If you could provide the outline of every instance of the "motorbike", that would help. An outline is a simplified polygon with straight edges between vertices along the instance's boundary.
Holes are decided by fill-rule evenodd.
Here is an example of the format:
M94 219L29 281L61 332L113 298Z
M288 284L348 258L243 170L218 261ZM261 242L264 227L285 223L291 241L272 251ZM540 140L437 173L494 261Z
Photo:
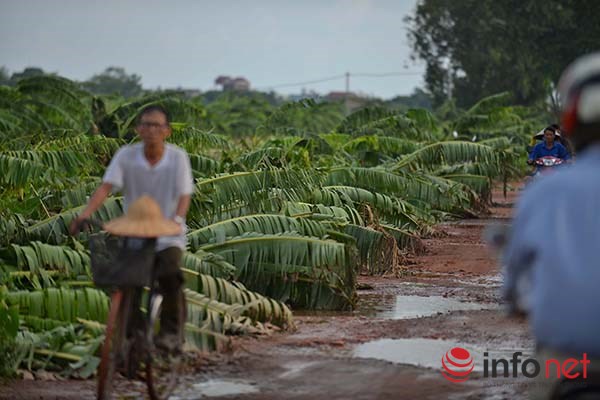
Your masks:
M553 172L555 168L563 164L565 160L552 156L545 156L539 158L535 160L534 165L536 166L536 170L533 175L533 178L536 179L549 174Z

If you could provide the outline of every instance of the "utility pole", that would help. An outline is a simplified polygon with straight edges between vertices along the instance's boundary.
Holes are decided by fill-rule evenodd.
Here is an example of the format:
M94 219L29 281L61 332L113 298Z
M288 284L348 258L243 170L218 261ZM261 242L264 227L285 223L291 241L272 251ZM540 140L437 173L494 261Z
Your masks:
M350 114L349 106L349 102L350 82L350 73L346 71L345 76L345 91L344 100L345 110L345 114L348 115Z
M345 88L346 96L349 92L350 88L350 73L348 72L345 73L346 81L345 79L346 84Z

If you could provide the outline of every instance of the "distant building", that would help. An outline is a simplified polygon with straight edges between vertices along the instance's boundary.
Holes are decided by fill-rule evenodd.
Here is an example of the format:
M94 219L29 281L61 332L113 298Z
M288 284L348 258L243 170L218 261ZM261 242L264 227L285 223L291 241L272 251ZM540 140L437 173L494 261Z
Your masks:
M199 96L202 94L201 90L197 89L189 88L183 88L179 87L175 89L167 89L167 90L176 92L182 95L187 98L191 98Z
M307 91L307 90L303 88L300 94L292 94L287 96L287 99L291 101L299 101L305 99L321 100L323 98L320 94L313 90Z
M159 93L167 94L172 95L178 95L182 96L186 98L193 98L201 95L202 91L198 89L192 88L184 88L180 87L172 88L163 88L159 87L155 90Z
M246 91L250 90L250 82L246 78L242 77L238 77L234 78L227 76L220 76L215 79L215 84L222 86L223 91Z
M227 83L231 81L231 78L228 76L221 76L223 75L219 76L215 79L215 84L224 86Z
M201 90L197 89L187 89L183 88L185 89L181 89L181 91L185 97L190 98L196 97L201 95L202 94Z
M360 96L355 93L351 92L333 91L326 95L325 98L327 101L336 102L342 102L345 104L349 111L352 111L362 107L368 102L368 98Z

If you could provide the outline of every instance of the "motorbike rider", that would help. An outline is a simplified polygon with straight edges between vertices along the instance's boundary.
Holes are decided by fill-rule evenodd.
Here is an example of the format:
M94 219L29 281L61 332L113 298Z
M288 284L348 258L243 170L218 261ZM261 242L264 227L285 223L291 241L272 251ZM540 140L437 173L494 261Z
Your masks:
M547 359L556 359L563 363L570 358L581 361L583 353L591 361L587 365L587 379L580 383L589 389L593 383L597 383L600 364L600 302L598 256L598 238L600 234L600 213L597 208L600 195L600 181L597 177L600 172L600 52L582 57L569 66L563 74L558 87L563 104L562 125L568 133L578 154L578 163L543 180L536 181L525 190L519 202L503 256L504 273L503 296L512 305L517 304L524 276L528 277L529 321L537 344L536 355L541 366ZM563 390L564 384L557 386L556 371L548 380L543 372L539 374L540 384L532 398L546 398L556 388ZM594 393L592 398L600 398L599 391ZM573 372L582 370L579 364ZM548 141L542 145L548 147Z
M560 142L556 141L556 129L552 126L548 126L544 131L543 141L535 145L531 151L527 163L533 165L538 158L548 156L552 156L566 161L570 159L569 153L565 147Z

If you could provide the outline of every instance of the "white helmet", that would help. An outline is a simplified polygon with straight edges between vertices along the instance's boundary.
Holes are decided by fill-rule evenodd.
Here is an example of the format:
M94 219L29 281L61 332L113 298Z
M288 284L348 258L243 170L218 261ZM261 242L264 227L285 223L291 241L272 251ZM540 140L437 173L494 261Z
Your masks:
M555 135L555 137L562 138L560 131L551 126L544 128L535 134L534 137L537 140L543 140L545 131L547 130L551 130L554 131Z

